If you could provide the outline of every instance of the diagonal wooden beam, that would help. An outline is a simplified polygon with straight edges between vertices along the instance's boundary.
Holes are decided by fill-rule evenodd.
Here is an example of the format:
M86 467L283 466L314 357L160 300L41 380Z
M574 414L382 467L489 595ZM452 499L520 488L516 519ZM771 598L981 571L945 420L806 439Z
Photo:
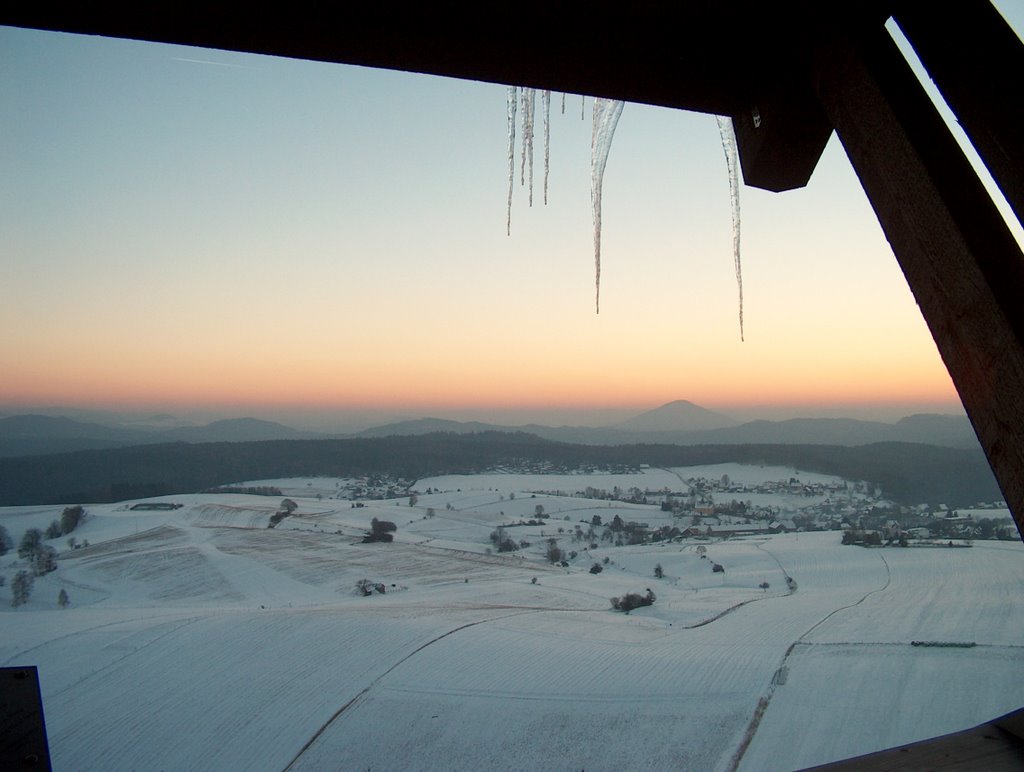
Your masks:
M1024 309L1024 258L978 178L888 33L884 29L853 40L838 33L832 40L822 40L813 82L898 260L957 389L1019 528L1024 533Z
M907 772L911 770L976 770L983 769L987 772L1017 772L1024 764L1024 742L1015 730L1024 720L1024 710L1020 710L970 729L854 758L810 768L804 772L890 772Z
M976 149L1020 221L1024 222L1024 102L1019 97L1024 66L1024 45L988 0L956 3L903 3L897 9L894 17Z

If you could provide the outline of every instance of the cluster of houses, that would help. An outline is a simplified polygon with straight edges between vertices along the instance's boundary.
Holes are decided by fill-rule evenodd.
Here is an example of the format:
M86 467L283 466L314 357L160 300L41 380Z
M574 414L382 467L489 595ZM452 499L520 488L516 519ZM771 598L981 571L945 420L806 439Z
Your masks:
M409 495L408 490L412 482L384 475L371 475L338 483L338 491L335 498L350 500L362 499L367 500L381 500L401 498Z
M881 491L866 483L852 483L839 480L808 482L795 477L774 481L738 483L724 474L721 478L698 477L686 480L687 489L679 491L614 488L610 491L590 487L570 494L560 491L547 493L659 506L662 511L672 513L675 525L671 530L671 538L720 538L768 535L788 532L829 530L845 532L844 543L869 544L907 544L913 540L1017 538L1016 530L1002 502L978 504L973 512L960 514L941 505L936 511L926 505L911 507L898 505L881 498ZM632 535L634 544L647 524L628 522L641 533ZM977 514L978 509L994 510L991 517ZM765 495L774 497L770 504L765 503Z
M724 538L736 536L745 536L768 535L798 530L790 520L790 527L779 521L762 522L695 525L681 529L681 535L685 537L695 537Z
M672 525L651 530L647 523L620 520L619 516L604 537L627 543L678 538L721 538L770 535L788 532L832 530L844 532L844 544L907 544L915 540L958 540L1018 537L1003 503L979 504L971 512L959 513L940 506L936 511L923 504L913 508L882 500L880 491L868 484L833 480L812 483L794 476L787 479L749 483L734 481L726 474L719 478L694 477L685 480L683 490L642 490L636 487L604 489L589 487L575 491L533 491L542 495L569 496L653 506L672 514ZM379 475L339 482L336 498L356 500L391 499L410 496L411 481ZM555 469L553 465L539 461L539 468L494 470L522 473L588 471ZM1001 507L989 517L979 509ZM585 540L596 538L592 528Z
M989 511L995 509L994 505L976 507L974 511L965 513L944 509L935 512L904 508L903 523L895 519L880 520L876 517L861 518L840 524L843 531L843 543L871 546L896 543L902 546L909 546L914 541L927 543L964 544L976 539L1016 540L1020 537L1007 509L1003 508L991 512L992 516L984 516L979 510Z

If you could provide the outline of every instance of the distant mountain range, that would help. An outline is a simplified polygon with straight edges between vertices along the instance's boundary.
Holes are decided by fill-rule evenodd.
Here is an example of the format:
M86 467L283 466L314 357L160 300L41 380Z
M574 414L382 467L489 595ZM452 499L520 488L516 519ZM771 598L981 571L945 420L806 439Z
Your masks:
M288 439L309 439L328 438L329 435L299 430L274 422L252 418L222 419L203 426L188 426L162 431L161 435L171 441L182 441L191 443L214 442L235 442Z
M781 421L759 420L743 423L680 399L610 427L547 426L538 424L511 426L430 418L402 421L371 428L351 436L303 431L275 422L251 418L226 419L199 426L179 426L173 416L154 416L136 423L96 423L49 415L17 415L0 419L0 458L176 442L197 443L311 439L368 438L423 435L441 432L467 434L491 431L529 433L548 440L585 445L622 445L644 443L688 445L717 444L817 444L853 446L879 442L909 442L975 450L979 446L969 421L963 416L925 414L910 416L893 423L841 418L800 418Z
M366 430L355 436L364 437L409 436L440 432L464 434L486 431L524 432L555 441L593 445L616 445L644 443L690 445L711 444L818 444L854 446L878 442L909 442L957 448L977 448L979 444L967 417L930 414L915 415L890 423L843 418L802 418L779 421L758 420L740 424L710 411L701 413L673 408L680 403L671 403L617 426L604 428L580 427L553 427L531 424L510 427L474 422L460 422L438 419L423 419L399 422ZM716 428L681 428L686 414L701 422L722 421ZM663 429L632 429L626 427L659 425L659 418L664 418Z
M203 426L177 426L167 429L146 429L79 421L62 416L30 415L12 416L0 419L0 457L39 455L86 450L94 450L172 442L202 443L209 442L234 442L268 440L330 438L330 435L298 430L278 423L252 418L223 419Z

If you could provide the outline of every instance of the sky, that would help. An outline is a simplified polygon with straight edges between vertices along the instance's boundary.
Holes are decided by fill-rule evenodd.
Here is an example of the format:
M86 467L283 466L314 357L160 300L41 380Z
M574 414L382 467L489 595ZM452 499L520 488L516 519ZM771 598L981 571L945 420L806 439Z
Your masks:
M398 72L0 27L0 239L4 277L0 310L0 409L9 413L53 406L216 416L251 415L328 428L391 417L436 416L505 422L603 423L683 398L739 418L834 414L892 418L915 412L961 412L958 396L842 147L833 136L807 188L780 194L741 189L745 340L740 340L727 170L714 117L628 103L618 125L604 177L601 314L595 314L590 186L591 99L573 95L552 97L548 205L543 204L543 143L538 111L533 207L517 179L508 236L506 87Z

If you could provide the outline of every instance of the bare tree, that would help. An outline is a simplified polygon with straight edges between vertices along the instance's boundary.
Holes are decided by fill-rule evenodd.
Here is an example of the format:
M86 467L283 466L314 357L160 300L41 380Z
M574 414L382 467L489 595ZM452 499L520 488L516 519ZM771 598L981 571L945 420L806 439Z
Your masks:
M85 512L82 506L77 505L64 508L62 513L60 524L62 535L66 535L75 530L85 517Z
M15 576L12 582L12 598L11 605L15 608L26 603L30 596L34 581L32 576L27 570L21 570Z
M561 563L564 559L564 553L558 546L557 539L553 538L549 538L546 556L550 563Z
M41 576L57 569L57 552L55 548L49 545L42 545L30 558L30 565L35 576Z
M22 558L27 558L31 557L33 553L37 551L41 545L43 540L43 534L41 530L37 528L28 528L24 534L18 549L18 556Z

